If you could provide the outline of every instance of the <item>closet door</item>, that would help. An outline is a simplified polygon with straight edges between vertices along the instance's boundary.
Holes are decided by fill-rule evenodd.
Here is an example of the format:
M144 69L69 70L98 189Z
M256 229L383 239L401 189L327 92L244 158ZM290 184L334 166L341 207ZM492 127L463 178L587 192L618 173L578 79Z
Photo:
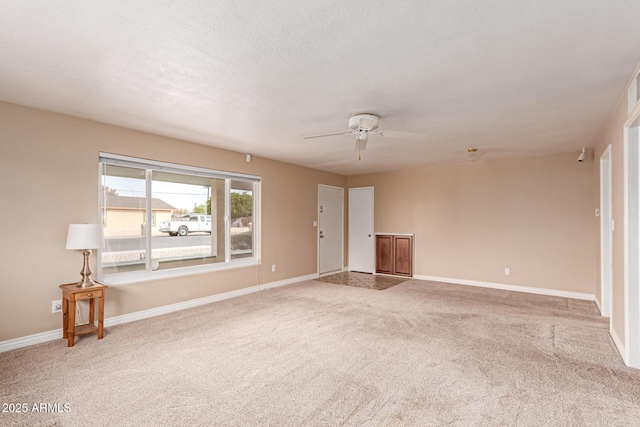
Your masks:
M374 215L374 187L363 187L361 188L349 188L349 270L359 272L372 274L375 270L375 264Z

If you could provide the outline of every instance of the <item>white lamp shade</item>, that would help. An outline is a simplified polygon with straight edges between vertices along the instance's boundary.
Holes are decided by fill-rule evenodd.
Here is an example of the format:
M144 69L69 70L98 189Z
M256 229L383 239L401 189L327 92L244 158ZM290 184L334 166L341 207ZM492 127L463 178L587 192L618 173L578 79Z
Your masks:
M70 224L69 226L66 247L66 249L72 249L79 250L103 248L104 244L103 229L101 224Z

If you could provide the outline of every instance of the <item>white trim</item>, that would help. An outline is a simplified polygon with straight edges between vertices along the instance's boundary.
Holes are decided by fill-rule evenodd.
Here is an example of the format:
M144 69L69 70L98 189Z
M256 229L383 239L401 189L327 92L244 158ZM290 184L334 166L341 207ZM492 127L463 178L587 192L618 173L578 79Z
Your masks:
M471 286L496 289L519 292L543 295L593 301L595 300L595 295L586 293L575 292L550 289L533 287L515 285L462 279L420 275L414 275L413 279L425 280Z
M253 181L260 181L260 176L219 170L166 162L120 155L111 153L99 152L99 162L105 164L153 170L213 178L222 179L239 179Z
M319 277L317 273L313 273L308 275L296 277L268 283L260 285L258 284L259 290L264 290L296 283L304 281L311 280L315 279Z
M153 234L153 222L152 218L153 214L152 202L153 196L153 187L152 182L153 178L153 174L152 170L148 169L145 172L145 234L144 238L145 244L145 271L152 272L153 256L152 240ZM98 258L102 259L102 249ZM106 211L107 207L103 205L103 209ZM100 270L99 275L102 274L102 270ZM160 224L158 224L159 229Z
M628 365L628 361L626 357L626 353L624 344L623 344L612 325L611 325L609 329L609 333L617 349L625 364Z
M612 268L613 258L612 254L613 240L613 234L611 229L612 211L612 180L611 155L612 147L609 143L600 157L600 236L600 298L596 298L596 302L600 311L602 316L611 318L612 306Z
M258 286L253 286L236 290L213 295L196 299L140 311L123 315L113 317L105 319L104 326L108 327L136 321L154 317L204 305L228 299L245 295L256 292L260 290Z
M310 275L301 276L249 287L182 302L149 309L105 319L104 326L108 327L145 319L216 302L237 297L264 290L309 280L315 279L319 276L315 273ZM0 341L0 353L16 349L60 339L62 341L62 328L53 330L8 340Z
M629 215L628 211L629 207L628 189L629 185L628 148L628 127L625 125L623 129L623 223L624 227L623 240L623 279L624 293L625 315L624 321L625 327L624 333L625 337L624 343L628 343L629 333L629 316L628 312L629 280L630 268L628 263L629 259ZM626 350L620 354L627 364L628 356ZM621 346L623 350L626 346Z
M341 270L336 270L323 273L315 275L317 276L315 277L324 277L340 273L346 271L343 269Z
M602 314L602 307L601 302L598 297L599 296L595 295L594 301L601 315L601 316L605 317ZM610 323L611 325L611 320Z
M0 353L16 349L51 341L58 339L62 339L63 332L61 327L60 329L53 330L17 338L0 342Z
M230 229L231 219L230 221L231 213L231 183L229 179L225 179L224 184L224 214L223 218L224 228L225 255L225 263L229 263L231 260L231 236ZM213 232L213 217L211 227ZM217 195L216 198L217 201Z
M165 270L151 271L144 270L122 273L116 273L103 276L100 281L110 286L117 286L178 277L183 277L225 270L257 266L259 261L255 257L247 258L239 258L222 263L215 263L185 267L174 268Z

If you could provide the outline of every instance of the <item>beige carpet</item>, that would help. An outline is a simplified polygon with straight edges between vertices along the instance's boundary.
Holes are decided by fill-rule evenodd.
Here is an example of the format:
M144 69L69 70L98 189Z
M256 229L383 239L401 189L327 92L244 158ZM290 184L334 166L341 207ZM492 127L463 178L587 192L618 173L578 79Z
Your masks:
M474 426L627 426L640 425L640 371L625 368L614 349L606 320L597 315L594 303L413 280L382 291L311 281L261 292L160 317L110 328L102 342L89 335L69 349L62 340L0 354L0 394L2 403L68 403L69 413L0 414L0 425L59 426L214 426L274 425L283 426L367 425Z

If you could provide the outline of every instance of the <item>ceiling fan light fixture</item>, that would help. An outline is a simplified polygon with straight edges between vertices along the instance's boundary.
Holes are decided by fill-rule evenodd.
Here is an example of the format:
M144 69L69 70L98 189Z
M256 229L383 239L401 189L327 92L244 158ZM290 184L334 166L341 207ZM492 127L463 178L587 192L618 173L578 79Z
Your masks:
M480 152L477 148L470 148L462 154L467 161L473 162L477 161L482 155L484 153Z
M363 130L359 132L358 139L362 141L367 141L368 139L368 132Z
M378 125L379 117L375 115L371 114L357 114L359 115L352 116L349 120L349 128L353 130L358 132L364 130L368 131L377 129Z

